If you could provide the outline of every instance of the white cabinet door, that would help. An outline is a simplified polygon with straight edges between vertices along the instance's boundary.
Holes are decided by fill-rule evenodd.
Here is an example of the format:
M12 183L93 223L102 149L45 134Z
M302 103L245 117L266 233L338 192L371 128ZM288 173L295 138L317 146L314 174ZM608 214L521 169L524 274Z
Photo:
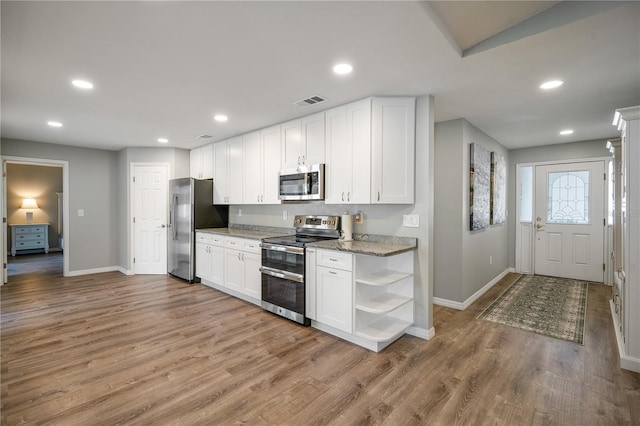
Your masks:
M345 105L332 109L325 112L326 155L327 163L325 167L325 204L343 204L347 201L345 197L351 184L350 180L352 163L351 158L351 153L347 142L346 119L347 110Z
M366 99L333 109L325 112L325 130L327 159L325 181L326 186L325 203L330 204L370 204L371 182L371 99Z
M244 286L244 264L242 260L242 251L225 248L224 251L225 264L224 262L225 274L225 287L229 288L242 293Z
M264 186L262 194L261 203L266 204L280 204L279 195L279 172L281 168L281 125L276 125L261 131L262 151L262 167L263 177L262 182Z
M282 168L294 168L301 164L300 162L304 151L302 143L301 128L301 120L297 119L282 124L281 127L282 131L281 154L281 158Z
M325 163L325 137L324 112L322 112L301 118L301 126L302 148L303 148L301 164L309 165L314 164Z
M228 195L227 193L228 204L243 204L243 178L244 170L243 147L243 142L242 137L235 137L227 140L228 156Z
M203 280L212 281L210 280L211 274L211 260L209 250L210 245L202 243L196 243L196 256L195 261L196 273L195 275Z
M224 248L220 246L209 245L209 252L211 268L209 281L210 281L216 284L224 286L225 282L224 263L225 263L224 254Z
M202 171L202 159L201 152L200 148L190 150L190 177L198 179L200 178Z
M372 169L371 203L390 204L410 204L414 203L415 145L415 98L403 97L389 97L387 98L374 98L372 109L372 155L371 159Z
M351 204L370 204L371 198L371 98L346 105L346 130L349 154L349 158L351 162L348 168L350 187L346 196L346 203Z
M262 279L260 270L261 262L261 255L259 254L243 252L243 256L245 272L245 276L244 289L243 293L258 300L261 300L261 279Z
M244 175L244 195L243 200L245 204L259 204L262 196L264 184L263 183L262 157L261 140L260 132L253 132L243 136Z
M317 311L316 313L317 321L349 333L353 333L353 287L352 272L319 266L317 266L316 281L317 298L316 303Z
M210 144L200 148L201 179L213 179L213 144Z
M227 175L228 165L227 142L224 141L213 144L214 171L213 200L214 204L228 204L228 179Z

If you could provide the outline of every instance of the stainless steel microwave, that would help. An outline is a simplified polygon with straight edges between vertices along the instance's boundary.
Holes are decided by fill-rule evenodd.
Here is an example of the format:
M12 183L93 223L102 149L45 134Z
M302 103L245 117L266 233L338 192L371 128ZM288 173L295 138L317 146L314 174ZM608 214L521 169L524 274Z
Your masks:
M288 169L281 169L279 177L279 199L285 201L314 200L324 200L324 174L325 164L315 164L307 166L300 166L296 168Z

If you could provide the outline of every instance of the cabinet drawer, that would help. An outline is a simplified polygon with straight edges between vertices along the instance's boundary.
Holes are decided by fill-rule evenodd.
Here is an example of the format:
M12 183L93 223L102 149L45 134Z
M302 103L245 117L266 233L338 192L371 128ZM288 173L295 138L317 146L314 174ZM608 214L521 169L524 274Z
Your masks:
M225 247L234 249L239 250L243 250L244 248L244 244L245 240L241 238L230 237L226 237L225 240L224 245Z
M44 246L44 241L42 240L35 240L31 241L20 241L16 242L16 249L19 250L37 248L43 248Z
M23 241L40 240L44 240L44 234L42 233L35 234L31 233L33 234L16 234L15 238L17 242Z
M223 246L224 242L224 238L222 235L214 234L203 232L196 232L196 243L204 243L213 245L218 246Z
M316 257L317 261L316 262L318 266L322 266L344 270L348 271L352 271L353 254L347 253L331 250L324 250L318 249Z
M250 253L260 254L261 253L261 249L260 245L262 243L258 240L248 240L248 239L244 241L244 243L243 250Z
M21 234L26 234L31 233L31 227L13 227L13 231L16 235Z

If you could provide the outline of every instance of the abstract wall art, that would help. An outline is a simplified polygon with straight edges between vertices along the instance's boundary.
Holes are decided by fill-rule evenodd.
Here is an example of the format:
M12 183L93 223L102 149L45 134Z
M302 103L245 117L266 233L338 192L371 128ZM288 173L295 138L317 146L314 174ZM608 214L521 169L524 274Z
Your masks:
M481 146L475 143L470 143L470 150L469 201L469 216L470 230L480 230L488 227L490 222L490 184L491 162L490 152Z
M490 207L491 212L490 219L490 224L494 225L503 224L506 220L506 163L503 155L497 152L491 152L491 190Z

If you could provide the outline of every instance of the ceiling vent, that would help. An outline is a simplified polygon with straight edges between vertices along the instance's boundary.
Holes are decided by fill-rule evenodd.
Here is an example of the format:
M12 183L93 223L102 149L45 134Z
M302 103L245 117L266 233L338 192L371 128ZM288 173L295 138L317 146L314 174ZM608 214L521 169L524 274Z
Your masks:
M209 139L213 137L214 136L206 134L202 134L196 137L198 139Z
M300 107L304 107L320 103L326 101L327 99L317 95L316 95L294 102L294 105L296 105Z

